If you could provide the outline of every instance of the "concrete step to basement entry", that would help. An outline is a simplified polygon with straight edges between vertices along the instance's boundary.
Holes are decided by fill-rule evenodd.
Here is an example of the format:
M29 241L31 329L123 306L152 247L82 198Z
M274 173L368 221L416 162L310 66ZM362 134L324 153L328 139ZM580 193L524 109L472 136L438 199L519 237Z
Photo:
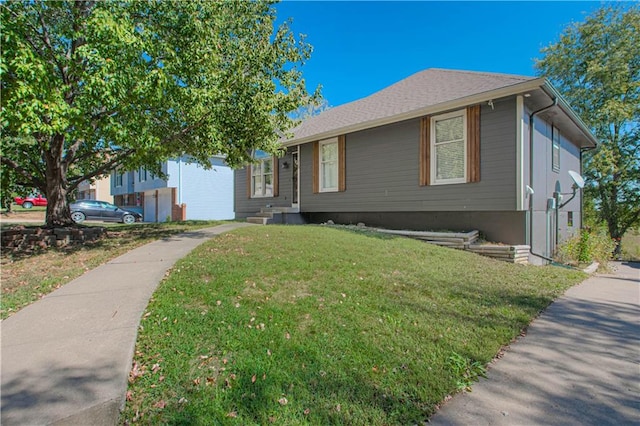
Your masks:
M247 217L246 220L249 223L257 224L262 225L266 225L269 223L270 217L263 217L254 216L250 217Z

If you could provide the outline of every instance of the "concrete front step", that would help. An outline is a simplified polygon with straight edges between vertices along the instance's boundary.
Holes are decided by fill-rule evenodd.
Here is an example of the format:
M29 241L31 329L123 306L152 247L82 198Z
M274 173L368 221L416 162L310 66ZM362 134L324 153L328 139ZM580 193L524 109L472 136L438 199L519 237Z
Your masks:
M298 207L264 207L260 209L260 213L298 213L300 212Z
M302 224L306 223L305 219L300 215L298 207L262 207L259 212L254 213L252 216L246 218L247 223L251 223L264 225L271 224Z
M270 217L260 217L255 216L251 217L247 217L246 220L249 223L257 224L262 225L267 225L269 222Z

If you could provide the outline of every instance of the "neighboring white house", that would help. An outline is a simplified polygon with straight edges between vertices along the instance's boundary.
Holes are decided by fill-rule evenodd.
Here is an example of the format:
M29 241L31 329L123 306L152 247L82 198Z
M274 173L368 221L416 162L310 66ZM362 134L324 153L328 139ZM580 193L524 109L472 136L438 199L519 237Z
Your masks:
M211 157L212 168L208 170L197 164L189 162L188 156L167 161L162 164L162 170L167 176L167 181L142 168L135 171L121 172L114 171L111 175L111 193L114 197L114 203L119 206L143 214L144 222L164 222L170 220L221 220L234 218L233 197L234 182L233 171L225 162L223 157Z
M105 201L111 203L114 201L110 191L110 177L103 177L92 182L88 180L82 182L78 185L77 192L77 199L80 200L85 199Z

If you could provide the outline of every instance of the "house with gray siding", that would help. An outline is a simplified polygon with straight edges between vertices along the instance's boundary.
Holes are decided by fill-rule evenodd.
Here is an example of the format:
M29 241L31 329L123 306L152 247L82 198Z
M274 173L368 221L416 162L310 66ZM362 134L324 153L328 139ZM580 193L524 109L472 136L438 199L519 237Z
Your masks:
M311 224L332 220L344 224L363 222L367 225L392 229L461 231L478 229L487 241L532 246L533 261L552 256L557 244L581 228L582 196L569 172L581 173L582 153L597 146L595 137L547 79L503 74L429 69L413 75L368 97L330 109L301 123L283 143L287 153L279 158L256 152L256 163L235 172L235 216L242 219L281 211L280 221L288 222L294 211Z

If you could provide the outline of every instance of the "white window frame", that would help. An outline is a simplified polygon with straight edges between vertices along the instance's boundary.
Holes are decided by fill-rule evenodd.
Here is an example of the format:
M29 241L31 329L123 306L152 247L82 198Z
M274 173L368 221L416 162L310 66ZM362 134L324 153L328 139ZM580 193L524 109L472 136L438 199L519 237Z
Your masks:
M468 178L468 166L467 162L468 150L467 119L467 110L465 109L455 111L431 117L430 129L430 142L431 162L430 166L431 178L431 184L434 185L453 184L466 183ZM436 122L449 119L462 116L463 122L463 130L464 160L464 173L462 177L449 179L438 179L437 176ZM450 143L455 141L449 141L438 144L439 145Z
M318 172L319 183L318 188L320 193L327 192L339 192L339 166L340 168L339 142L337 137L329 139L323 140L318 143ZM335 146L336 157L335 160L335 180L336 184L335 187L324 187L323 185L325 181L324 177L324 169L323 164L330 162L326 161L323 161L323 147L326 145L332 145L333 143Z
M118 188L123 186L123 174L117 171L114 174L114 187Z
M265 157L257 159L258 163L250 165L251 169L251 198L270 198L274 197L273 193L274 183L274 162L272 156L265 156ZM254 176L259 176L257 175L261 176L261 185L260 192L256 195L255 181ZM266 189L266 181L264 176L271 175L271 194L267 194ZM265 164L267 161L271 162L271 173L265 173ZM256 173L257 167L255 167L259 165L259 169L258 173Z

